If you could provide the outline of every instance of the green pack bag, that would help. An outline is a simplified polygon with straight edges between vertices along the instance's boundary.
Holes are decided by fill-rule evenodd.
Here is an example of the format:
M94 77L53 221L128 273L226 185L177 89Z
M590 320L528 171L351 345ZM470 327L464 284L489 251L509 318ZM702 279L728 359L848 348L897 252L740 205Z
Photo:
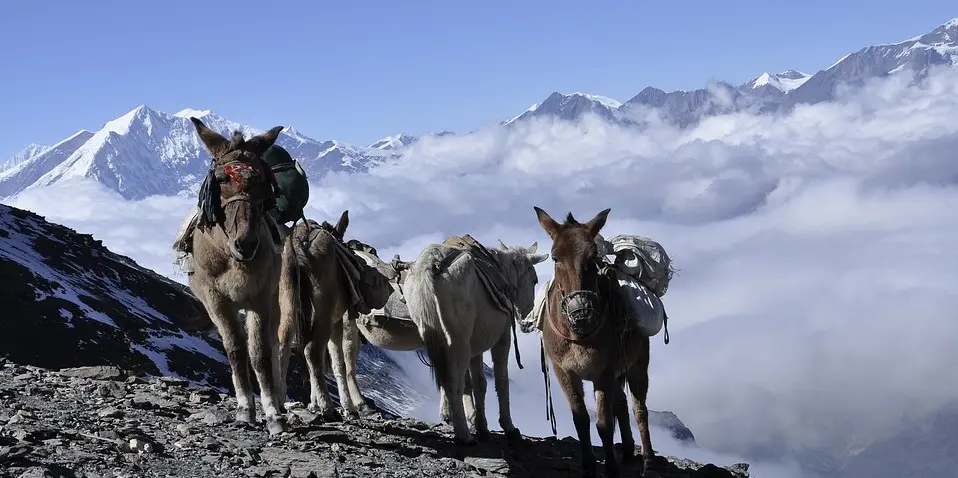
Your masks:
M301 218L309 196L309 186L305 172L299 163L283 148L274 143L263 155L263 159L271 169L276 179L277 185L280 191L276 191L276 208L279 213L279 220L284 224Z

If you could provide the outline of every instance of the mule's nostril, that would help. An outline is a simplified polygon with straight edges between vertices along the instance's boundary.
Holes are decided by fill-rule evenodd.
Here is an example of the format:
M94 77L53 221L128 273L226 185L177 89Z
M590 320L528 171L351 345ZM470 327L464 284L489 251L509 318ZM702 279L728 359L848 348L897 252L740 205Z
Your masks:
M240 240L236 239L234 240L233 241L233 245L236 251L241 253L245 251L244 250L243 244Z

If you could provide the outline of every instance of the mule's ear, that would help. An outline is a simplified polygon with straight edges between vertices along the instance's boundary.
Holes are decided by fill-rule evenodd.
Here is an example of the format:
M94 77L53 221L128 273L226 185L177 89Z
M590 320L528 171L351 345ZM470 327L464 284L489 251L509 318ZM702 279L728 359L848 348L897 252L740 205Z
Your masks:
M216 132L210 129L196 117L190 117L191 122L193 123L200 138L206 148L213 157L215 159L226 153L229 148L229 140Z
M541 226L549 236L551 239L555 240L555 236L560 226L550 215L540 208L534 205L534 209L537 215L538 220Z
M533 254L537 251L538 245L537 241L530 246L526 249L527 253L532 254Z
M611 210L611 207L599 212L595 217L585 224L590 234L593 238L598 235L600 231L605 224L607 219L607 217Z
M548 259L549 255L550 254L542 254L540 255L530 254L529 257L530 260L533 265L540 263Z
M261 155L266 152L267 149L274 144L279 134L284 128L283 126L277 126L260 135L255 136L247 141L246 140L245 149L257 155Z
M335 227L336 231L342 236L344 235L349 223L348 213L348 209L344 210Z

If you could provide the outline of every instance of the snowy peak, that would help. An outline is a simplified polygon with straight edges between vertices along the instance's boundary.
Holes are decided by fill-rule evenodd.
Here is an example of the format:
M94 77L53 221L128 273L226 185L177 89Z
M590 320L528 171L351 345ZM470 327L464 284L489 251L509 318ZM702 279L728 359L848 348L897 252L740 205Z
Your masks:
M220 117L209 110L185 109L173 115L140 105L117 118L106 122L97 132L73 137L60 143L69 143L69 147L52 147L28 161L0 173L0 197L13 196L26 189L40 188L73 178L93 179L128 199L138 199L152 195L172 195L193 194L205 175L211 158L197 136L189 117L201 117L207 127L225 136L239 130L248 137L265 131ZM315 140L287 126L276 141L302 164L311 180L317 180L330 171L362 171L395 155L383 151Z
M582 98L591 102L597 103L611 109L617 109L623 104L617 100L605 96L589 94L578 92L561 95L567 101L571 101L575 99Z
M519 115L503 123L509 125L528 118L546 115L571 120L576 119L587 113L592 113L606 119L612 120L616 118L615 111L623 104L617 100L604 96L577 92L565 94L558 92L554 92L540 103L535 104Z
M397 150L415 143L418 138L417 137L400 133L400 134L383 138L369 145L369 148L384 150Z
M203 118L203 117L211 114L211 110L198 110L190 108L186 108L174 114L175 117L185 118L189 119L190 117Z
M797 71L789 68L789 70L771 75L767 72L752 80L743 85L742 89L757 89L766 86L773 88L783 93L787 93L799 87L812 77L811 75Z
M35 143L31 143L30 145L0 164L0 171L5 171L26 161L40 154L49 147L47 146L39 145Z
M86 130L82 130L44 150L38 154L0 173L0 197L9 197L30 186L51 170L66 160L75 153L93 137L94 133Z
M958 55L958 16L941 25L930 32L917 38L917 44L921 46L933 48L940 53L953 56Z

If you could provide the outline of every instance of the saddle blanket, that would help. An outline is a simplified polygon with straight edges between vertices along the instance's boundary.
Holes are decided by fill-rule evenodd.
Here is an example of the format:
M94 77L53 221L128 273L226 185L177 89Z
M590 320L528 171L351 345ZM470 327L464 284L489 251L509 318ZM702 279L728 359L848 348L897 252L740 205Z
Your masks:
M390 280L392 291L384 307L372 309L368 314L363 314L369 319L393 319L403 321L407 321L411 324L412 320L401 291L400 286L406 275L406 271L398 272L393 265L386 263L373 253L368 251L352 247L354 253L358 256L370 266L381 273Z
M477 272L482 283L497 307L510 316L519 315L514 304L516 296L515 288L508 280L497 259L480 243L467 233L463 236L452 236L446 239L443 244L460 250L471 255L474 259L477 266ZM445 262L454 260L456 255L448 256Z

